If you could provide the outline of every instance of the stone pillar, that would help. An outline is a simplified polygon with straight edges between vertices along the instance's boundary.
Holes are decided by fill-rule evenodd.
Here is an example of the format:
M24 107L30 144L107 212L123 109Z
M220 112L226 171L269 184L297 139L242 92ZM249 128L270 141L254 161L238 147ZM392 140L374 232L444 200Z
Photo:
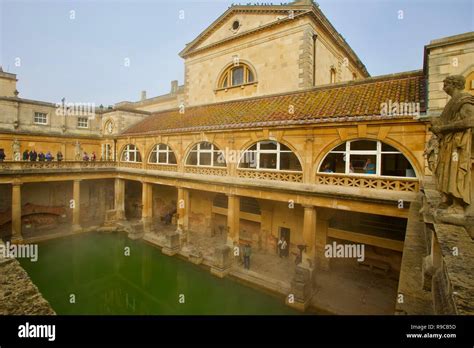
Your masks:
M238 246L239 240L239 231L240 209L240 197L233 194L228 194L228 203L227 226L228 230L227 237L227 245L233 247L235 242Z
M115 179L114 196L114 201L115 219L118 220L124 220L125 218L125 180L123 179L117 178Z
M12 185L12 242L20 242L23 240L22 233L21 210L21 183L15 182Z
M232 254L232 250L229 246L225 245L220 245L222 246L215 247L214 254L214 259L213 263L211 267L211 274L221 278L228 274L232 266L233 259Z
M152 183L142 182L142 221L145 232L151 232L152 230L153 200L153 188Z
M329 270L330 263L330 259L326 257L325 252L325 248L328 242L327 240L328 236L329 221L321 216L318 209L317 219L316 222L315 245L314 249L315 261L315 265L317 269L324 270Z
M81 230L80 219L80 208L81 204L80 197L80 186L81 180L79 179L75 179L77 180L73 180L73 200L74 204L73 207L73 219L72 226L73 232L77 232Z
M276 253L276 249L272 243L272 231L273 211L271 206L261 205L261 221L262 247L266 252L269 251L274 254Z
M302 265L308 268L314 268L315 246L316 220L317 219L315 206L305 205L304 206L303 238L307 250L303 251L302 260Z
M182 243L187 243L188 239L189 222L190 200L189 190L182 187L178 187L177 214L178 212L177 231L181 237L180 239Z

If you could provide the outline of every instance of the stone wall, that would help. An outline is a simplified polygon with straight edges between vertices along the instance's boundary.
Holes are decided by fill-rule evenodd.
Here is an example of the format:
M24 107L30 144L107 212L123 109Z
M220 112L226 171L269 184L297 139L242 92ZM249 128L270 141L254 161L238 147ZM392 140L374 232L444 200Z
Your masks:
M33 283L24 269L20 265L16 259L4 258L0 254L0 315L54 315L56 314L49 303L43 297L36 286ZM0 245L4 246L0 239Z
M466 91L474 95L474 86L472 82L474 79L474 32L433 40L425 47L427 60L425 63L425 70L428 75L428 112L433 116L440 114L447 102L449 97L443 90L443 80L450 75L463 75L466 79Z
M258 96L288 92L313 86L313 60L314 56L313 33L318 33L316 56L316 85L322 85L330 83L330 69L334 68L336 72L336 82L352 80L354 72L358 77L362 77L364 73L356 67L339 46L325 33L308 17L293 20L240 38L214 47L210 47L185 59L185 90L186 106L218 102L247 97ZM255 78L257 83L219 90L217 84L221 72L233 62L234 57L238 57L240 62L248 64L255 72ZM269 20L266 15L240 14L236 18L249 27L254 23L264 22ZM223 25L227 33L232 23L232 19Z

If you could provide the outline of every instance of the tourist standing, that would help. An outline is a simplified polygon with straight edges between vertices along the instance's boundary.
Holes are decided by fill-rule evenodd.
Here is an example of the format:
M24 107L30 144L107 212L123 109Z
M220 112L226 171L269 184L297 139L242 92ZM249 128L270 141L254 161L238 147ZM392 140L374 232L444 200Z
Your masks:
M29 157L29 153L27 149L23 152L23 153L22 157L23 161L28 161Z
M0 150L0 162L3 162L6 156L3 148L1 149Z
M45 156L43 152L41 150L40 153L38 155L38 161L45 161Z
M96 156L95 152L92 152L91 159L91 161L96 161Z
M366 174L375 174L376 172L376 167L374 163L372 163L370 158L368 158L364 167L364 169Z
M243 250L244 262L244 266L247 270L248 269L250 268L250 264L251 248L250 243L246 244L245 243Z
M84 151L83 156L83 161L89 161L89 157L86 151L85 153Z
M280 258L284 256L288 256L286 255L287 243L284 237L281 237L278 243L279 255Z
M34 149L30 152L29 157L30 157L30 161L36 161L37 158L37 154L35 150Z
M56 157L58 162L59 162L63 160L63 155L61 151L58 151L57 153L57 157Z
M53 157L50 151L48 151L45 157L46 161L50 162L51 161L53 160Z

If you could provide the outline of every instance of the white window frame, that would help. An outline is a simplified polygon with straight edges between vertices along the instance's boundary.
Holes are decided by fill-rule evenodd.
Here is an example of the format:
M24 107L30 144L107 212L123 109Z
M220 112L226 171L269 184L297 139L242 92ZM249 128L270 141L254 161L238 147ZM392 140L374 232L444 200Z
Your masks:
M148 163L158 164L171 165L177 165L177 163L170 163L170 153L174 154L174 153L170 147L166 144L160 143L160 144L156 144L150 154L148 161ZM166 162L160 162L159 159L159 155L164 153L165 155L166 153ZM151 162L151 157L153 153L156 153L156 162ZM159 149L159 145L163 145L166 146L166 149Z
M379 177L386 178L417 178L415 171L415 177L403 176L387 176L381 175L381 170L382 156L388 154L399 154L403 156L410 164L414 171L414 167L408 158L400 151L382 151L383 142L378 140L364 139L356 139L352 140L346 141L344 151L329 151L325 156L321 162L317 173L325 174L329 174L342 175ZM361 155L376 156L376 171L374 174L362 173L350 173L351 155ZM343 154L345 163L345 173L327 173L322 171L322 166L328 155L337 153ZM367 141L376 142L376 150L350 150L350 144L358 141ZM386 145L393 147L387 143ZM336 146L335 148L341 145Z
M113 152L112 145L108 143L106 143L104 147L104 155L105 161L109 161L109 160L113 159L113 155L112 150Z
M49 117L48 118L48 113L42 112L34 112L34 124L39 125L48 125ZM41 115L42 117L44 114L44 122L41 122L37 120L37 115Z
M124 149L122 153L122 158L121 158L123 162L140 163L142 162L140 161L138 161L137 158L138 157L137 154L140 154L140 158L141 156L137 146L133 144L127 144ZM135 160L130 160L130 154L133 153L134 153L135 157L134 155ZM133 146L134 148L132 149L129 147ZM125 156L125 160L123 160L124 154Z
M89 118L87 117L78 117L77 120L77 128L84 129L88 129L89 127ZM85 125L81 125L81 121L82 123L85 119L86 125L84 126Z
M218 154L223 152L212 143L203 141L197 144L193 146L193 147L189 152L186 158L186 166L190 166L197 167L195 166L204 167L223 168L227 168L227 164L225 161L223 166L214 165L214 153ZM200 162L201 158L200 154L207 154L205 153L210 153L211 157L211 165L201 165ZM189 157L192 153L196 153L197 163L198 164L187 164ZM201 149L201 144L210 144L212 148L208 149Z
M299 161L301 167L301 163L297 155L291 150L281 150L281 143L277 141L273 140L264 140L256 143L257 147L256 146L256 150L250 150L255 144L252 144L242 155L239 161L238 169L253 170L265 171L286 172L300 173L303 171L293 170L280 169L280 157L281 153L292 153ZM260 168L260 154L277 154L276 169L268 168ZM247 168L239 167L242 161L248 152L254 153L256 157L256 168ZM276 149L261 149L261 142L272 142L278 145Z

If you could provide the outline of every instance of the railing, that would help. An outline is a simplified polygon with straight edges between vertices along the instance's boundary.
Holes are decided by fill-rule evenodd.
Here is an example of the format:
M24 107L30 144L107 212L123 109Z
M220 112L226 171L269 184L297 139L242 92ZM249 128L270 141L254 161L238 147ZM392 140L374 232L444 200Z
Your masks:
M298 182L298 183L303 181L303 174L300 172L271 171L254 170L237 169L237 175L242 178L254 179L269 180L281 181L288 182Z
M185 169L185 173L198 174L205 175L222 176L226 176L228 175L227 168L213 167L208 167L190 166L186 166Z
M120 161L119 163L118 161L118 166L121 167L131 168L138 169L142 169L143 167L143 163L141 162L126 162Z
M419 192L419 180L415 178L390 178L370 177L352 176L348 175L326 174L318 173L316 176L316 184L363 188L389 190L394 191L415 192Z
M366 176L347 175L328 173L318 173L315 178L315 184L373 189L408 192L418 192L420 183L417 178L374 177ZM88 161L8 161L0 162L0 172L22 171L48 169L52 170L57 169L83 169L106 168L113 169L118 166L128 168L143 169L143 163L139 162ZM268 171L241 169L237 169L237 176L241 178L263 180L303 183L303 174L300 172ZM185 166L185 173L193 174L217 176L227 176L228 172L227 168L213 167ZM152 170L178 172L178 165L165 165L161 164L147 163L145 169Z
M5 161L0 163L0 171L24 170L45 169L71 169L94 168L115 168L115 162L111 161Z
M165 171L177 172L177 165L168 164L168 165L165 164L149 163L146 165L146 169L152 170Z

